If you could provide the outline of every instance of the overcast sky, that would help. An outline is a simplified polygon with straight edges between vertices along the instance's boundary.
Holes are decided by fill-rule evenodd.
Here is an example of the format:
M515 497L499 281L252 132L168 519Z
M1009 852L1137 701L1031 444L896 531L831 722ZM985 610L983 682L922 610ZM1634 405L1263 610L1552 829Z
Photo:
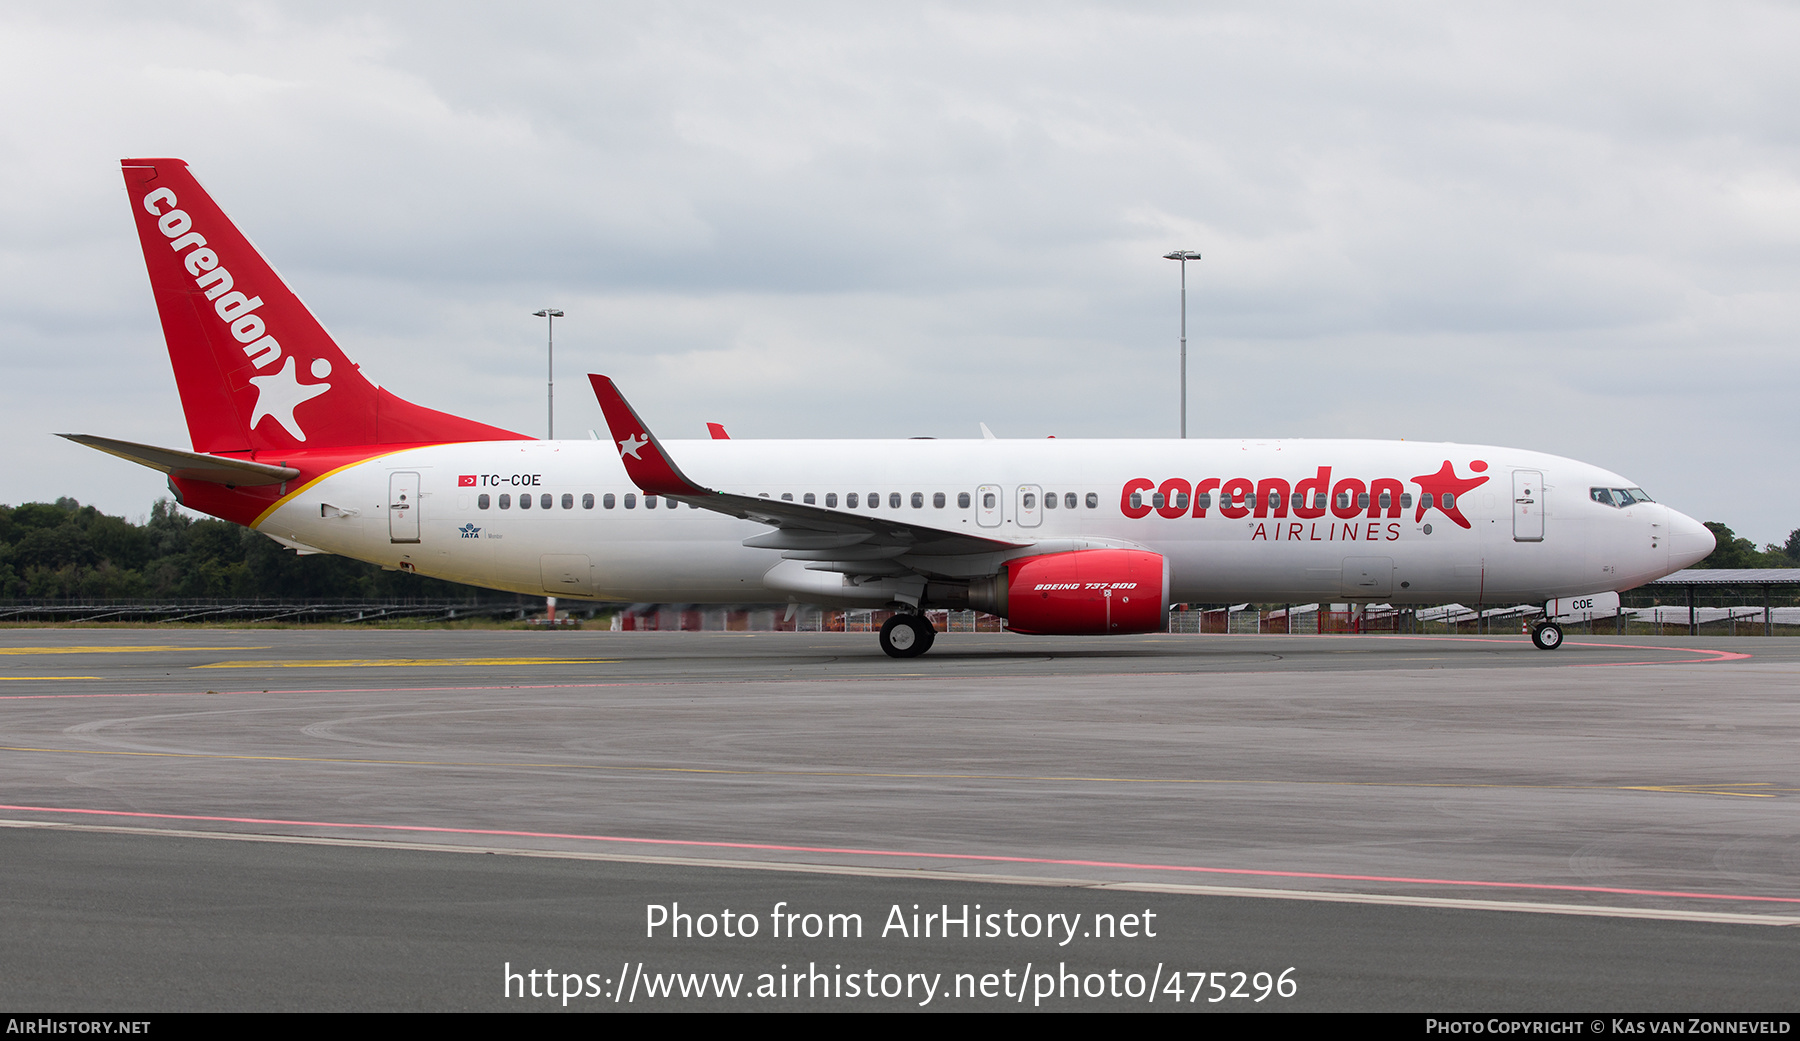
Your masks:
M580 374L611 373L662 437L699 437L716 420L738 437L976 437L982 420L1002 436L1172 437L1177 431L1177 267L1163 252L1201 250L1189 273L1191 436L1397 437L1505 444L1571 456L1621 471L1662 501L1766 543L1800 525L1800 411L1800 9L1790 4L736 4L458 4L211 3L8 5L0 15L0 417L7 447L0 502L69 496L136 518L165 490L160 475L49 436L73 430L186 448L188 442L117 164L125 156L181 156L374 379L416 402L541 436L545 405L542 306L558 306L559 433L604 425Z

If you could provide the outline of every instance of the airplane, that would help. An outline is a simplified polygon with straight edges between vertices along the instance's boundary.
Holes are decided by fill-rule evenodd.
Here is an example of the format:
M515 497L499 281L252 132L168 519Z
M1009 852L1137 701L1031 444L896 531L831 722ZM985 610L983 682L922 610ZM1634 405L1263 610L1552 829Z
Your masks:
M1114 636L1167 630L1171 605L1191 602L1544 603L1531 640L1542 650L1561 645L1564 621L1616 610L1618 593L1701 560L1715 548L1709 530L1609 470L1550 454L1496 446L1398 441L1287 439L994 439L819 440L732 440L714 423L706 440L662 442L606 376L589 377L611 435L605 440L544 440L415 405L370 382L178 158L123 159L121 166L192 442L188 451L81 434L64 437L162 471L181 505L253 528L299 553L332 553L470 585L589 602L788 603L893 610L878 643L892 657L922 655L935 640L927 608L971 608L1003 617L1010 632Z

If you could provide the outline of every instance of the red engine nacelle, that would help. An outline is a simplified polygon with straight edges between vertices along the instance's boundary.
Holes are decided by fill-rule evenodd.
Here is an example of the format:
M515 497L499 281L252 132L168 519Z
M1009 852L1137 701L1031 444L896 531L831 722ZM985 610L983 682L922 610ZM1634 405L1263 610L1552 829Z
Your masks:
M1147 550L1089 549L1007 560L1001 576L970 585L970 606L1006 617L1011 631L1030 634L1059 635L1132 634L1166 630L1169 580L1165 557Z

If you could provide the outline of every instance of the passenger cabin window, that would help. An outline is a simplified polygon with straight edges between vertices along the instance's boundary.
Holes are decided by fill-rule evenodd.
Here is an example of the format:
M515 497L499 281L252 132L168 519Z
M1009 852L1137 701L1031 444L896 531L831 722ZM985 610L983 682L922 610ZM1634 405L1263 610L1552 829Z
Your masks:
M825 505L829 508L836 508L838 504L838 497L836 492L831 493L827 493L825 497Z
M1055 509L1058 505L1058 493L1051 492L1045 494L1044 501L1044 505L1046 509Z
M858 493L847 493L845 500L846 508L850 509L854 509L858 508L859 501L859 497Z
M794 502L794 495L790 492L783 492L780 497L783 501Z
M868 508L872 510L880 508L880 492L869 493L868 500Z
M616 508L616 496L612 493L606 493L602 498L602 504L604 508L610 510Z
M478 509L485 510L489 509L491 504L490 496L486 493L478 495L477 502Z
M809 492L804 494L802 499L803 503L811 505L816 503L816 497L814 493Z
M939 509L945 508L946 504L946 495L942 492L938 492L933 494L933 507Z
M1365 492L1357 495L1357 504L1360 509L1367 509L1369 505L1369 494Z
M1452 493L1447 492L1442 495L1442 508L1446 510L1455 508L1456 496Z
M910 503L912 508L916 509L920 509L924 507L924 496L922 492L913 492L910 496Z
M965 509L969 508L971 504L971 497L970 493L964 492L958 492L957 501L958 508Z
M1142 496L1141 492L1132 492L1129 498L1130 505L1132 509L1138 509L1142 508Z
M1031 493L1025 493L1022 498L1022 507L1026 510L1032 510L1036 508L1037 504L1037 499L1035 494Z
M656 496L652 495L644 495L644 505L646 509L656 509L658 505L658 500Z
M1078 505L1078 498L1075 492L1065 493L1064 500L1064 506L1068 509L1075 509Z
M982 504L984 509L994 509L997 504L996 496L993 493L989 492L983 494L983 500Z
M1403 509L1410 509L1413 504L1413 498L1412 493L1406 492L1401 494L1401 504Z
M1198 495L1196 504L1198 508L1205 509L1211 508L1212 504L1212 494L1209 492L1205 492Z
M900 493L896 492L889 493L889 507L896 509L900 508L902 504L902 498Z
M530 493L520 495L518 501L520 509L530 509L532 505L532 498Z
M561 497L561 508L566 509L572 509L574 506L574 496L570 493L564 493Z
M501 493L498 498L498 507L503 510L511 508L511 497L509 493Z
M1188 508L1190 500L1189 494L1184 492L1175 494L1175 504L1176 508L1184 510Z
M591 493L584 493L582 500L582 508L586 510L590 510L594 508L595 504L595 496Z
M624 496L624 507L627 509L635 509L637 505L637 498L635 493L626 493Z
M1086 494L1086 507L1090 509L1094 509L1098 508L1099 502L1099 498L1097 493L1090 492Z

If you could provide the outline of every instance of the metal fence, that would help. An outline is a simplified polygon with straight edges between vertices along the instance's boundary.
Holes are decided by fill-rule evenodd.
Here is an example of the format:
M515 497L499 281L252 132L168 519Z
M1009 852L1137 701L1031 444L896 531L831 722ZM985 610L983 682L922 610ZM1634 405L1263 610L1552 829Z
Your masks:
M125 622L196 623L218 621L270 622L368 622L399 619L442 621L473 618L524 619L545 609L543 598L511 598L491 600L394 599L382 600L293 600L271 599L247 600L82 600L0 601L0 622ZM591 615L588 604L578 609Z

